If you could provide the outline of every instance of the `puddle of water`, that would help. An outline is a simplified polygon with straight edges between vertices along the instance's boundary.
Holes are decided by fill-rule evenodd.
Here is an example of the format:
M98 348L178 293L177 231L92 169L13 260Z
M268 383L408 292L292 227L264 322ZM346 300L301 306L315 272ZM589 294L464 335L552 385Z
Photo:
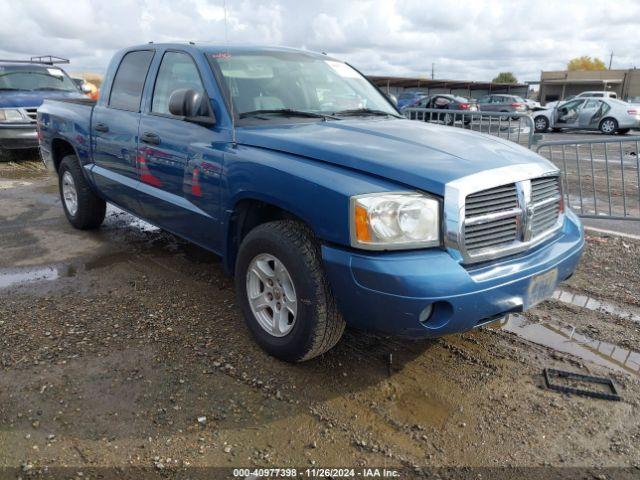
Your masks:
M520 337L529 341L582 359L610 369L640 376L640 353L632 351L613 344L596 340L576 332L572 325L553 321L548 321L536 323L530 321L521 314L512 314L498 324L501 329L515 334Z
M591 310L604 312L624 319L628 319L640 323L640 315L610 303L595 299L586 295L576 294L559 289L554 292L553 298L561 302L577 306Z
M29 269L5 271L5 272L0 271L0 288L7 288L19 284L41 281L49 281L58 279L60 277L58 268L54 267L44 267L46 268Z

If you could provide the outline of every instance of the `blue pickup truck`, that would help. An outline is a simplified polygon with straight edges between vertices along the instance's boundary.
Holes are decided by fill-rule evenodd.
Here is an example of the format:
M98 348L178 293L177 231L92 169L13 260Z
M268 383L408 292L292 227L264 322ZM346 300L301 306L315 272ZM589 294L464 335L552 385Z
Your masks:
M100 227L107 201L151 223L218 254L235 279L239 306L255 339L268 353L289 361L302 361L324 353L338 342L346 325L385 333L413 337L434 337L465 331L527 308L549 297L559 283L575 272L584 244L581 222L564 204L558 168L541 157L511 142L465 130L403 119L392 103L353 67L327 55L282 48L221 47L190 44L148 44L119 51L110 63L99 102L46 100L37 115L43 161L58 175L63 209L71 225L82 230Z
M48 56L46 57L35 57L27 61L0 60L0 158L6 158L11 151L23 149L34 149L38 147L38 142L36 128L36 117L38 108L46 98L72 98L76 99L84 97L78 87L68 76L64 70L58 67L56 63L67 63L69 60Z

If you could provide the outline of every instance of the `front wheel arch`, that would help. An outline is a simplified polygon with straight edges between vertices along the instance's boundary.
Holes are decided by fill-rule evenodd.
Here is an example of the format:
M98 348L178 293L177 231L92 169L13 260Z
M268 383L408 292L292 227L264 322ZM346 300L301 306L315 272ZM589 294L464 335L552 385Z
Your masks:
M293 220L305 225L310 228L309 224L289 210L275 204L255 198L245 198L238 201L234 206L233 211L228 221L226 239L225 257L224 265L227 272L234 273L239 246L246 235L253 229L262 224L279 220Z

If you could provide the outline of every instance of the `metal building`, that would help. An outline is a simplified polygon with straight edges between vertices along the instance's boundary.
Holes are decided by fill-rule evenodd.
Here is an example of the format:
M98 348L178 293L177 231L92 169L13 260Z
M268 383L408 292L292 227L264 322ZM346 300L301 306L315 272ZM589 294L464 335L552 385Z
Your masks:
M407 91L418 91L430 94L442 93L459 95L470 98L479 98L487 94L496 93L517 95L526 98L528 91L528 85L519 83L517 84L508 84L488 82L482 82L459 80L432 79L404 77L376 76L369 75L368 78L383 91L397 96L401 93Z
M634 69L624 70L578 71L541 71L539 98L542 104L552 101L561 100L584 91L614 91L620 99L626 100L631 99L640 100L640 70Z

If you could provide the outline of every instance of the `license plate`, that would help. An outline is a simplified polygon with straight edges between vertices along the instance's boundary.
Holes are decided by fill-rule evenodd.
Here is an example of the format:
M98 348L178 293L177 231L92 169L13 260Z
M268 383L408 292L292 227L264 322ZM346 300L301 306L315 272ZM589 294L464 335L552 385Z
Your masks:
M531 308L537 304L551 297L553 294L557 284L557 275L558 277L557 269L553 269L546 272L532 277L528 290L527 297L525 300L525 309Z

